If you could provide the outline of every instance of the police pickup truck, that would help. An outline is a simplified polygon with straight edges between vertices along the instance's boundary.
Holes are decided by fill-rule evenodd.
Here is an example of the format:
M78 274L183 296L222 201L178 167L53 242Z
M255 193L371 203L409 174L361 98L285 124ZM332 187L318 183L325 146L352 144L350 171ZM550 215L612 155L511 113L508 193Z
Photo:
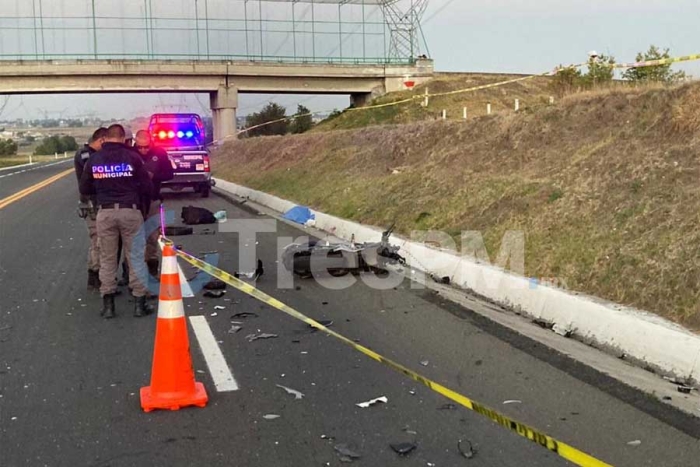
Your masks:
M211 177L210 155L206 147L206 134L204 125L200 116L196 114L175 113L177 114L155 114L150 117L149 129L153 145L165 149L172 163L175 173L173 179L163 183L163 187L179 191L186 187L192 188L203 197L208 197L214 183Z

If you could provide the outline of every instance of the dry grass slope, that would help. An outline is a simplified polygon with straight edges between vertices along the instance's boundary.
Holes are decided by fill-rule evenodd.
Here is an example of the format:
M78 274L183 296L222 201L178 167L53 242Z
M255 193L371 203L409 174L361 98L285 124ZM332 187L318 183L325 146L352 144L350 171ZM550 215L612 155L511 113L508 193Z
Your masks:
M700 329L700 133L700 83L675 88L621 89L576 95L527 112L499 114L463 122L427 122L281 137L259 138L229 143L215 156L215 175L341 216L373 225L386 225L397 218L400 231L405 234L414 229L440 229L457 238L462 230L482 230L493 259L507 230L523 230L526 236L526 275L562 278L572 289L655 312L695 329Z
M372 125L406 123L441 119L442 111L446 109L448 120L458 120L463 118L463 108L467 107L469 118L486 115L487 104L491 102L492 112L513 111L516 98L520 100L521 109L534 109L548 104L551 93L550 88L550 78L538 77L532 79L496 88L481 90L477 92L465 93L430 98L428 108L422 107L420 98L410 103L355 112L347 111L335 118L323 122L313 131L324 131L336 129L353 129ZM433 95L511 80L521 77L520 75L440 73L429 83L418 86L411 91L392 93L374 100L373 105L398 101L414 96L423 96L426 90Z

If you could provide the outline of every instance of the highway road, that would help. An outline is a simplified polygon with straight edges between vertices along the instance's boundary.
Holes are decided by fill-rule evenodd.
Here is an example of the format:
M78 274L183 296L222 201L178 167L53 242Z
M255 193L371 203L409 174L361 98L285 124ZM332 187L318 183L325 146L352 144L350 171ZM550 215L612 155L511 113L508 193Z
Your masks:
M359 466L557 466L570 464L551 452L466 409L444 406L450 401L339 342L230 288L223 299L185 298L187 314L204 316L239 387L237 391L217 392L200 347L191 331L190 342L197 379L206 385L210 398L208 407L143 413L139 404L139 388L149 383L156 318L135 319L126 293L117 298L117 320L105 321L99 317L100 296L85 291L86 230L75 212L77 193L75 177L69 174L0 208L0 466L309 466L344 465L333 446L345 443L361 457L352 463ZM276 289L277 237L303 235L297 228L278 222L278 232L258 235L258 253L267 268L257 287L315 319L333 320L333 329L434 380L615 466L698 466L700 422L538 344L455 305L429 290L412 290L407 281L395 289L378 291L359 283L346 290L332 291L311 280L297 280L295 289ZM190 252L219 251L221 268L230 271L238 269L238 235L233 233L199 234L206 226L197 227L194 235L175 238ZM0 178L0 201L72 167L67 162ZM166 198L166 207L178 212L183 205L199 205L214 211L226 208L229 219L264 217L217 196L205 200L194 195L178 194ZM389 444L410 441L418 447L404 458L393 451ZM458 440L470 440L477 452L472 459L463 458L457 448ZM243 330L231 334L231 316L244 311L258 316L241 319ZM355 404L385 395L389 403L360 409ZM277 338L247 342L245 335L262 332L278 334ZM303 392L304 398L297 401L277 384ZM263 417L270 414L281 416L271 421Z

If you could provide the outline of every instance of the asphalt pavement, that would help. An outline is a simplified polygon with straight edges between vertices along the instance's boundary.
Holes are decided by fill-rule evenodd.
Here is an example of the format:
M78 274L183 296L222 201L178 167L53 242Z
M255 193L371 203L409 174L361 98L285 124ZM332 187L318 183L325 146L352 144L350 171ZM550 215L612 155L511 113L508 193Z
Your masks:
M555 454L464 408L445 406L451 401L343 344L231 288L222 299L203 298L201 293L184 300L188 316L204 316L238 385L238 391L217 392L195 335L190 331L190 343L197 379L205 384L210 398L208 407L143 413L139 404L139 388L149 383L156 317L137 319L131 316L133 304L126 293L117 298L117 320L105 321L99 317L100 295L85 291L87 235L84 222L76 216L77 186L71 174L0 209L0 466L319 466L344 464L334 447L343 443L362 457L352 463L359 466L539 466L570 465ZM655 413L665 410L652 399L627 389L613 392L610 381L521 336L507 332L425 290L414 290L408 281L387 290L375 290L360 282L343 290L331 290L312 280L295 279L294 288L277 289L277 238L304 235L298 228L278 221L277 232L242 239L243 244L258 242L257 251L266 268L256 287L315 319L333 321L332 329L448 387L616 466L691 466L700 460L699 419L678 414L679 424ZM239 237L234 233L201 234L214 226L196 226L194 235L173 238L191 253L218 251L220 267L230 272L238 270ZM190 192L166 195L165 207L178 213L183 205L227 210L229 221L266 218L217 196L205 200ZM67 162L0 178L0 200L71 167ZM393 451L390 443L413 442L418 448L403 458ZM458 441L471 442L477 453L469 460L460 455ZM257 315L238 319L243 330L232 332L231 316L244 311ZM355 404L386 395L388 403L361 409ZM279 337L248 342L247 334L272 333ZM305 395L298 401L277 385L296 389ZM186 264L180 263L187 277L195 274Z

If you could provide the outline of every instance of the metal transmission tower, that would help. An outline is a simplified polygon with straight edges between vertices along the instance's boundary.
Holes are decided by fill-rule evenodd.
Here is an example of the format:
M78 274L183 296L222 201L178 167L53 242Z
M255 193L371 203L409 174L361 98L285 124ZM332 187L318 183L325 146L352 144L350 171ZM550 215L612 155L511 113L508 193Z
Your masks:
M409 57L414 58L422 53L422 44L427 49L427 45L424 39L420 22L426 9L428 4L428 0L387 0L382 3L382 7L387 24L390 31L389 58L405 58Z

